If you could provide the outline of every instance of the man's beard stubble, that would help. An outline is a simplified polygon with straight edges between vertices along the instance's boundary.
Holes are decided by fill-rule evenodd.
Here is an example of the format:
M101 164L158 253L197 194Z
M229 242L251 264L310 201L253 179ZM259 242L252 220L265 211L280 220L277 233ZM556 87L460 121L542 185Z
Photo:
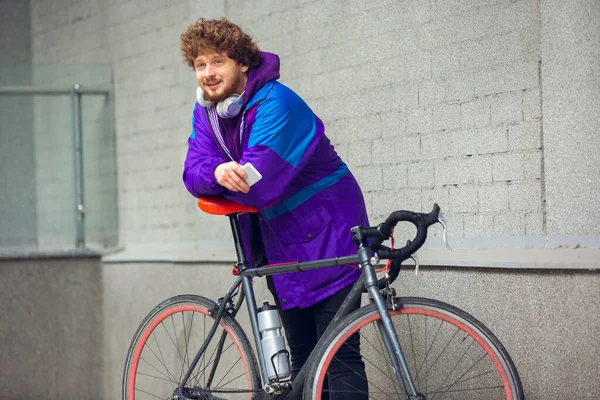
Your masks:
M215 96L211 96L204 90L204 95L205 99L215 103L217 103L224 100L230 96L235 93L239 94L241 93L237 93L236 88L241 85L242 79L242 74L238 72L232 79L229 84L224 87L223 94Z

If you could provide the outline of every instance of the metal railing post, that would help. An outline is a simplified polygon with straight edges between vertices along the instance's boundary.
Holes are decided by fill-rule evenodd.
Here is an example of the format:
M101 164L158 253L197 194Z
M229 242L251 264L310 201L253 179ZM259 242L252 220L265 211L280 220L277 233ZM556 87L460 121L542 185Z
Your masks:
M74 191L75 213L75 247L80 248L85 247L85 223L84 186L83 142L82 100L82 86L78 84L74 84L71 94L72 108L72 126L73 148L74 172Z

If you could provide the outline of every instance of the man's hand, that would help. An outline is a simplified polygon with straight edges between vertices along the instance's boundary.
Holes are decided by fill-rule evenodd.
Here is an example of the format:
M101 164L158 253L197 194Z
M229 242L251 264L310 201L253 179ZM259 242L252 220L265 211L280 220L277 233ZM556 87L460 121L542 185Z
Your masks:
M235 161L228 162L218 165L214 172L215 178L220 185L234 192L238 192L249 193L250 188L244 180L247 176L246 172L242 170L241 166Z

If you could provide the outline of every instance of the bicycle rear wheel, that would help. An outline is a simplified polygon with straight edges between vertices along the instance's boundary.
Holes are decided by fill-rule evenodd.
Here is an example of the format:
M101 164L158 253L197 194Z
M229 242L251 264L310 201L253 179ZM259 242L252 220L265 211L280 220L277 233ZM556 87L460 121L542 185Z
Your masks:
M519 376L510 357L501 343L481 322L465 312L448 304L431 299L406 297L395 299L396 309L389 311L414 383L421 399L448 399L523 400L523 392ZM381 318L373 303L354 312L341 321L340 325L326 336L316 350L317 357L311 362L304 388L304 399L336 398L409 399L394 373L378 327ZM347 393L337 393L327 390L327 379L336 379L327 375L330 365L338 360L337 354L349 351L345 341L355 333L360 334L360 349L365 365L367 384L361 374L354 372L356 387L368 387L368 393L357 393L353 387L346 387Z
M201 296L181 295L166 300L153 309L144 320L134 336L126 358L123 381L123 400L167 399L171 398L215 322L208 312L216 306L214 302ZM245 334L235 319L224 315L217 330L208 347L195 368L186 386L186 390L195 392L190 398L211 398L210 393L215 397L233 399L250 399L261 388L256 358Z

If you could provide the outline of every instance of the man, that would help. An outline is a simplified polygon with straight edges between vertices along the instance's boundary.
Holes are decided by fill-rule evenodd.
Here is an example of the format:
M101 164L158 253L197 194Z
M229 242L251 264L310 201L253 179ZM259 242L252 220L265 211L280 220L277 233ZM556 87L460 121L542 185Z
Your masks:
M258 215L245 214L239 217L244 243L253 248L252 263L255 267L269 263L300 261L354 254L356 249L349 232L353 226L368 224L364 199L358 184L325 135L323 123L297 94L279 82L279 58L274 54L260 51L251 38L236 25L223 18L219 20L199 19L181 35L181 48L187 64L194 69L199 86L198 99L193 112L193 128L184 167L183 179L187 189L195 196L219 195L238 203L259 207ZM281 315L291 353L293 379L297 374L359 275L358 269L348 266L318 270L276 275L268 282ZM356 374L364 376L364 365L358 352L346 356L334 380L330 375L330 390L344 390L344 384L366 388L366 384L357 384ZM250 162L263 177L250 188L245 182L247 175L240 167ZM353 345L358 349L358 337Z

